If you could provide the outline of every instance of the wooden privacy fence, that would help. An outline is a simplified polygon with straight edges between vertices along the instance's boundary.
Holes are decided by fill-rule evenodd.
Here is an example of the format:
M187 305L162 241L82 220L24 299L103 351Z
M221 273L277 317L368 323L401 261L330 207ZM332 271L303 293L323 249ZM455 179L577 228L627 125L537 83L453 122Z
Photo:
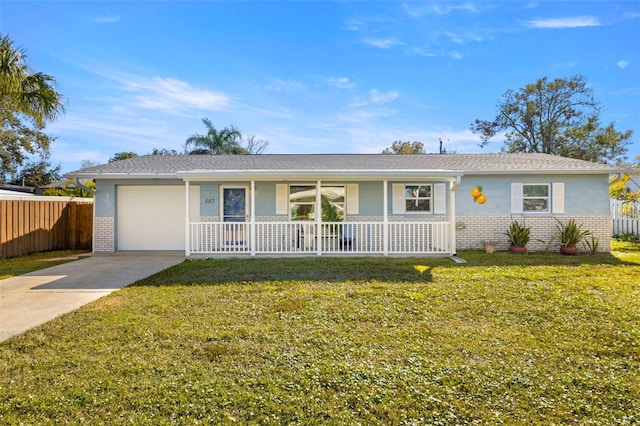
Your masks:
M42 251L59 250L90 250L92 246L93 218L93 200L50 200L0 199L0 258L5 259Z
M613 235L616 236L625 234L640 235L640 203L626 202L622 200L612 199L611 202L611 215L613 223Z

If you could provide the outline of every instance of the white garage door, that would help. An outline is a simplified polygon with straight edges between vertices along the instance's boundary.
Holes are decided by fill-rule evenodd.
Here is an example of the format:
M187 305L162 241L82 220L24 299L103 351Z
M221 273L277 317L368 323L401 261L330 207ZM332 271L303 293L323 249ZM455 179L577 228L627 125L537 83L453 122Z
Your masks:
M185 188L181 186L119 186L118 190L117 207L117 232L118 250L185 250ZM192 186L190 193L190 210L192 218L199 218L199 186Z

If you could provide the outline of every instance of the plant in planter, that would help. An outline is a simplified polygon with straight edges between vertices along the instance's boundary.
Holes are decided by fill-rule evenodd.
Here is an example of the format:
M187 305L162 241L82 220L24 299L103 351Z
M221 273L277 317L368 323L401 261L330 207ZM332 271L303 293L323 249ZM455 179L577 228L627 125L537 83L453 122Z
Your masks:
M482 241L483 246L486 253L493 253L495 252L496 242L491 240L486 240L488 241Z
M557 231L553 238L558 238L560 241L560 253L568 255L572 255L576 254L578 250L577 245L581 242L584 244L585 237L592 235L590 231L582 229L582 225L577 224L575 220L571 219L566 223L561 222L560 220L556 219L557 223L556 225Z
M520 223L515 219L510 226L504 234L508 237L510 244L509 251L516 253L526 253L526 245L530 239L530 228L525 225L524 223Z

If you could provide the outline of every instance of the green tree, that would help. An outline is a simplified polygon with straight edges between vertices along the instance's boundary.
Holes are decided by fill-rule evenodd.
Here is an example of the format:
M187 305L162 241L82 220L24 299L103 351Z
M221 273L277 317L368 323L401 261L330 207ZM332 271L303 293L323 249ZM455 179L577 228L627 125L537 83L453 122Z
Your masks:
M81 167L82 169L86 168L93 167L100 165L100 163L98 162L86 159L81 161Z
M203 118L202 121L207 129L207 133L204 135L195 133L186 140L185 149L189 154L212 154L216 155L227 154L245 154L249 153L240 145L241 134L234 126L226 127L220 131L216 129L208 118Z
M395 141L390 147L383 150L381 154L425 154L424 147L424 143L416 141L412 142L406 141Z
M137 154L133 152L121 152L114 154L114 156L108 160L109 163L117 161L131 158L138 157L138 154Z
M71 179L67 179L67 181L63 184L61 188L48 188L43 191L43 195L50 196L80 197L83 198L93 198L94 194L85 190L80 187ZM83 184L83 186L95 191L96 187L96 183L92 181L88 181Z
M181 154L174 149L169 150L164 148L162 149L154 148L150 154L151 155L179 155Z
M544 153L600 162L622 162L626 157L632 131L618 132L612 123L605 127L600 124L600 105L595 101L593 91L583 76L574 76L568 79L556 79L552 81L545 77L516 91L509 90L503 94L497 105L498 115L492 120L484 120L476 119L471 125L471 131L481 137L481 146L486 146L492 138L503 133L505 138L503 150L509 152Z
M0 92L2 108L8 108L10 111L20 113L42 125L45 121L54 119L64 112L64 104L61 95L55 90L55 78L45 73L33 71L29 65L29 59L24 49L14 47L12 41L6 36L1 36L0 41Z
M41 157L47 157L50 146L54 139L42 132L43 126L36 124L29 125L28 123L21 119L19 115L13 112L5 110L0 110L0 182L6 181L8 177L12 176L17 173L21 166L33 155L39 152Z
M628 185L634 174L640 177L640 156L636 156L636 165L631 166L628 173L623 173L617 181L609 185L609 194L610 198L614 198L633 203L640 201L640 189L635 192L630 189Z
M21 168L19 172L15 174L10 182L10 184L34 187L40 187L62 179L60 173L61 169L60 165L53 167L46 157L39 159L41 160L28 162Z
M51 140L43 131L46 121L55 119L64 112L64 104L61 96L55 88L55 80L51 75L33 71L29 65L29 59L24 49L14 47L13 42L6 36L0 36L0 178L5 179L7 175L14 174L24 162L28 156L35 153L39 150L47 154Z
M269 144L269 142L265 140L259 139L254 135L250 135L247 139L247 143L243 148L249 154L261 154L265 151Z

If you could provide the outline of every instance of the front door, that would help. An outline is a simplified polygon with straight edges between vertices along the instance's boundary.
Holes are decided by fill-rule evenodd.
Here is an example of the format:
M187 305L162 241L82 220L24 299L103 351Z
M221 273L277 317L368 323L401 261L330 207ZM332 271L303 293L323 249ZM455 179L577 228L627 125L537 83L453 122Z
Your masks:
M247 196L248 192L248 187L222 187L222 217L224 224L224 241L227 246L247 247L247 243L246 236L247 236L248 200Z

